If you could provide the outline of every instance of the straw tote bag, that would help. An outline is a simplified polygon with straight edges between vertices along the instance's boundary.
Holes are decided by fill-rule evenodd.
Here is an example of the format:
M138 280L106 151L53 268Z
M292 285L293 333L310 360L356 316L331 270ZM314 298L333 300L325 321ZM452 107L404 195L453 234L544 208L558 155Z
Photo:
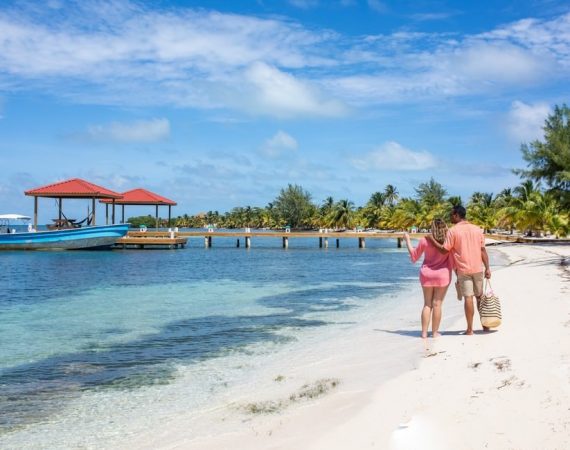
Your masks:
M501 309L501 305L498 297L494 293L490 281L486 278L484 292L479 303L479 307L478 309L482 326L491 328L495 328L501 325L502 320Z

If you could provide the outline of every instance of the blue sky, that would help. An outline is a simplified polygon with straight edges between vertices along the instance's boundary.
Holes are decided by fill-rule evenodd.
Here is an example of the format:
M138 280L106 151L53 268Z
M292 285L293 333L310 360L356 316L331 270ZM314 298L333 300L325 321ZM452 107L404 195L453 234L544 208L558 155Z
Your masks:
M44 1L2 1L0 9L0 212L32 213L33 201L22 194L26 189L77 176L121 192L141 186L178 201L174 215L212 210L226 211L235 206L266 206L288 182L302 185L319 204L327 195L364 205L371 194L393 183L404 197L414 195L414 187L433 176L453 195L469 196L473 191L497 192L519 182L509 169L523 166L519 144L541 137L543 121L555 104L568 103L570 72L570 8L566 2L545 0L492 2L343 0L171 1L48 0ZM47 220L55 214L51 200L40 201L40 219ZM86 202L69 202L70 214L81 215ZM152 208L131 209L126 213L153 213Z

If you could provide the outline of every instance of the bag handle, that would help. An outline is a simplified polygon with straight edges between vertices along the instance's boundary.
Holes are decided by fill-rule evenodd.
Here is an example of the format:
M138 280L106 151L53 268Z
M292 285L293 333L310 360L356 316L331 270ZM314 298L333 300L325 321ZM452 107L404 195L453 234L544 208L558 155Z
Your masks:
M486 294L490 289L490 293L493 294L494 292L492 287L491 282L489 278L485 278L485 282L484 291Z

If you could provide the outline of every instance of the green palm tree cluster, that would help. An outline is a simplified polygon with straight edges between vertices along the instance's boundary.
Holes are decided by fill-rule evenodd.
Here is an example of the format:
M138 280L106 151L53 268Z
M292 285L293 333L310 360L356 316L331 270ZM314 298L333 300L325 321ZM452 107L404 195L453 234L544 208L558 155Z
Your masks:
M327 197L320 205L312 204L310 194L299 186L289 186L281 191L276 200L265 207L237 207L223 214L216 211L210 211L192 216L185 214L174 219L172 225L180 227L205 227L210 225L222 228L258 228L279 229L288 226L299 229L329 228L334 229L350 229L356 227L390 230L429 229L432 221L436 218L448 219L452 207L463 203L461 197L448 195L444 187L432 178L415 189L416 196L400 198L397 188L389 184L382 190L374 192L364 206L356 207L348 198L335 201L333 197ZM514 188L505 189L495 196L491 193L477 192L472 194L466 206L469 220L488 231L499 229L520 232L537 237L547 233L561 238L570 234L570 222L569 211L561 207L558 199L550 193L541 189L539 184L528 180Z
M383 190L374 192L364 206L357 207L348 199L335 200L328 196L319 206L310 202L310 195L299 186L292 186L282 191L277 199L265 207L236 207L222 215L217 211L210 211L191 216L187 214L174 218L171 225L182 228L201 228L209 226L224 228L256 228L279 229L289 226L298 229L314 229L319 228L342 229L360 228L391 230L429 229L432 221L436 218L448 220L452 207L463 204L460 196L448 196L444 188L433 179L417 187L415 197L400 197L397 189L392 185L387 185ZM570 215L568 209L563 208L557 196L540 188L539 184L528 180L513 188L505 189L495 196L491 193L477 192L472 194L466 206L469 221L480 226L487 232L499 229L512 232L516 230L529 236L539 236L547 234L563 237L570 235ZM137 226L144 224L154 228L155 218L149 215L129 218L129 222ZM168 227L167 219L160 219L160 226Z

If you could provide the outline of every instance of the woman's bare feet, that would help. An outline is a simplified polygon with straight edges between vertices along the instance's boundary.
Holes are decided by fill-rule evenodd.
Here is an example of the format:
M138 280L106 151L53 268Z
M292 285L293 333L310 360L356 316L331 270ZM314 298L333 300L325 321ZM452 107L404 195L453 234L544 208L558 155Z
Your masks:
M474 334L472 329L467 329L465 333L465 335L472 335Z
M421 336L422 339L427 339L428 336L427 331L425 332L422 331Z
M441 337L441 333L439 332L433 332L432 335L433 338L436 338Z

